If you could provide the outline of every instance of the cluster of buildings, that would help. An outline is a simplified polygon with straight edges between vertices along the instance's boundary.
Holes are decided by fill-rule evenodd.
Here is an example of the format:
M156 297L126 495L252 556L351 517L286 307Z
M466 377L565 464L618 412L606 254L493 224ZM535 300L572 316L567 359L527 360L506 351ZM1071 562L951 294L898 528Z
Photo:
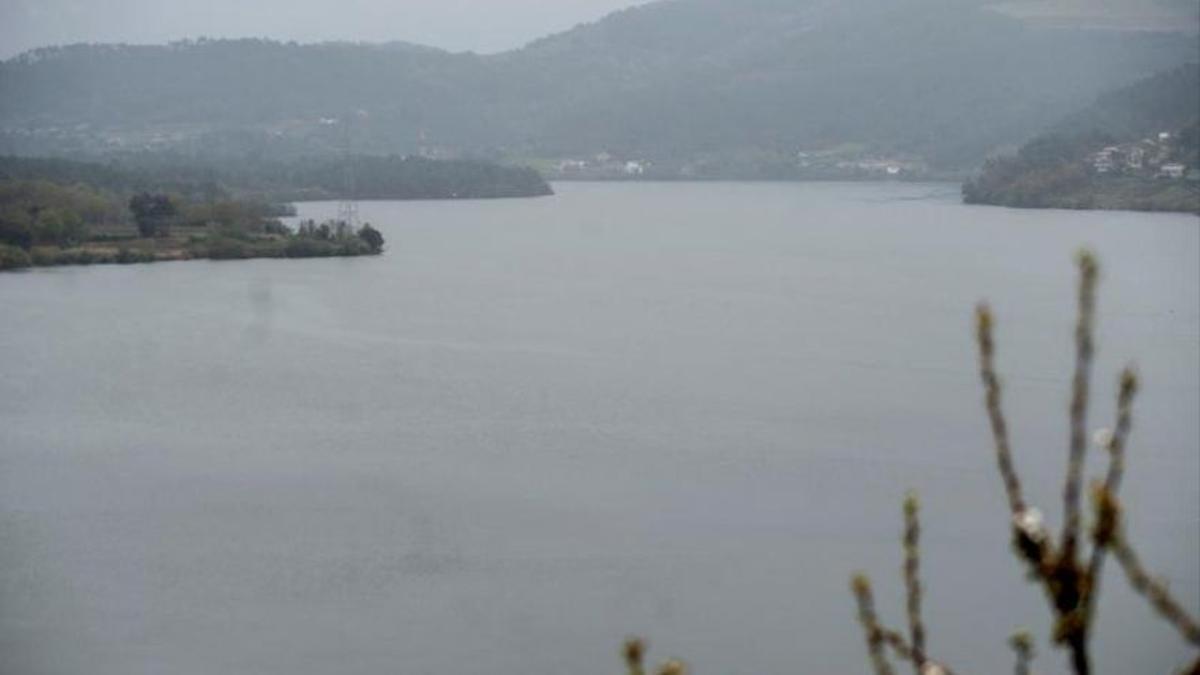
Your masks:
M571 157L552 159L544 168L550 177L557 179L573 179L702 178L744 176L769 179L781 178L910 179L928 175L928 166L921 157L871 155L858 148L838 148L830 150L802 150L794 152L747 152L728 157L714 156L667 159L653 162L641 158L619 157L604 151L585 157Z
M586 159L571 158L559 160L554 168L560 177L624 177L633 178L645 176L650 167L650 163L644 160L636 159L619 159L607 152L601 152Z
M1161 132L1154 138L1146 138L1136 142L1106 146L1090 155L1088 161L1092 172L1099 175L1132 175L1171 179L1181 179L1187 177L1188 167L1182 163L1170 161L1173 147L1173 135L1169 132Z
M838 177L850 177L874 179L882 178L915 177L924 175L929 171L925 161L919 157L897 156L878 156L840 149L817 151L797 151L796 156L797 165L801 172Z

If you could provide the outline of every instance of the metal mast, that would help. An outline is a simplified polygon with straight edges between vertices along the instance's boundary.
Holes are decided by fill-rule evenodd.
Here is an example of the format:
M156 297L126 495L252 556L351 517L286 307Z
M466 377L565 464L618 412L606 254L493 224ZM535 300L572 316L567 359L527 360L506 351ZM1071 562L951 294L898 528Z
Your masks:
M353 162L352 133L352 125L357 115L347 113L342 120L342 126L343 136L342 140L343 178L343 192L339 201L337 220L357 231L359 225L359 207L357 199L356 178Z

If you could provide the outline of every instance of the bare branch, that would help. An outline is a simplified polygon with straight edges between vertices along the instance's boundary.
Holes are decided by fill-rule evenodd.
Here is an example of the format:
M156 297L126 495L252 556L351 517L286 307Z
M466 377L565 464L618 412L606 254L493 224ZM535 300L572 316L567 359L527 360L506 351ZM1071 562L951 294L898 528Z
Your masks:
M1132 427L1132 404L1139 388L1139 381L1136 373L1132 367L1126 367L1120 375L1117 411L1117 423L1109 444L1110 462L1104 486L1115 497L1118 493L1124 469L1124 453L1128 437Z
M1093 545L1087 576L1089 584L1084 602L1084 609L1088 623L1092 621L1095 609L1095 600L1098 595L1105 557L1117 528L1117 496L1124 470L1125 450L1132 423L1132 404L1138 389L1138 377L1130 366L1121 373L1117 405L1117 421L1112 436L1108 441L1109 465L1104 483L1093 491L1096 517L1093 532Z
M989 307L982 303L976 308L976 334L979 351L980 374L985 388L985 404L989 419L994 442L998 466L1004 483L1012 514L1016 515L1025 511L1020 482L1014 467L1010 448L1006 422L1001 403L1002 386L995 370L995 346L992 333L993 327L993 316Z
M851 586L857 601L859 614L858 618L864 630L869 655L876 675L894 675L894 671L888 661L884 650L885 640L885 635L878 622L874 607L873 595L869 578L862 574L858 574L853 577Z
M1187 641L1200 647L1200 626L1182 607L1173 597L1165 583L1152 578L1143 567L1138 557L1120 527L1118 526L1112 540L1111 547L1114 555L1121 564L1132 587L1146 598L1162 617L1174 626Z
M1070 448L1067 474L1063 492L1064 506L1064 524L1061 543L1061 554L1065 560L1074 561L1081 521L1080 510L1080 495L1086 448L1086 420L1089 391L1089 379L1093 353L1093 330L1095 310L1095 291L1098 275L1098 265L1094 256L1089 251L1081 251L1078 256L1080 279L1078 290L1078 319L1075 331L1076 359L1070 408Z
M906 588L906 604L913 658L913 664L917 675L921 675L922 669L926 662L925 643L925 630L921 616L921 597L922 593L919 575L920 558L919 543L920 530L919 517L919 502L914 492L906 496L904 504L905 526L903 544L905 558L903 570Z
M629 675L644 675L644 657L646 646L644 641L638 638L628 638L623 646L623 657L626 664Z
M890 648L899 659L913 664L916 675L955 675L949 668L928 658L925 649L925 630L921 617L921 587L919 579L919 503L915 494L910 492L904 501L905 528L903 537L905 556L903 570L907 599L907 610L911 640L911 644L900 632L889 629L880 624L875 612L873 595L869 578L860 573L852 578L852 587L858 603L860 623L863 627L872 664L877 675L893 675L892 668L886 657L886 648Z
M883 641L895 654L900 659L914 664L914 656L912 648L901 634L897 631L881 628ZM934 661L926 657L923 664L919 667L918 675L955 675L954 671L945 665Z
M881 629L884 642L888 645L899 659L910 662L914 661L913 651L903 635L896 631L887 629Z

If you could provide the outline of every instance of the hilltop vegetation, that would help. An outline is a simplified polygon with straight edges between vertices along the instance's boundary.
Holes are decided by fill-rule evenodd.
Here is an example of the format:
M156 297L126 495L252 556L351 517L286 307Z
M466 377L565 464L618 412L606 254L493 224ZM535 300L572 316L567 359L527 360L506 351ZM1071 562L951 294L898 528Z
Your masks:
M610 154L620 160L643 160L683 177L699 171L707 175L790 176L797 153L853 147L855 159L903 157L938 170L975 166L992 148L1018 143L1102 92L1194 57L1194 36L1161 33L1039 28L992 10L981 0L862 0L834 3L811 0L670 0L636 7L510 52L487 56L381 45L332 44L302 45L255 40L186 42L157 47L84 45L38 50L0 64L0 153L98 155L151 148L214 157L273 160L336 154L349 136L370 153L558 159Z
M83 162L51 158L0 157L0 179L43 179L65 184L81 183L116 192L163 191L186 194L197 199L208 199L220 192L266 201L326 200L347 197L363 199L474 199L541 196L553 193L549 185L535 170L472 160L435 160L417 157L379 156L355 156L347 158L303 158L287 161L280 160L219 158L199 159L177 153L127 153L103 162Z
M552 189L537 171L526 167L513 167L475 160L436 160L419 157L377 156L358 155L348 159L283 162L261 162L231 166L226 171L248 189L289 201L301 200L330 199L350 192L358 199L482 199L541 196L552 194ZM346 186L348 172L353 184Z
M1200 117L1200 64L1190 63L1157 73L1127 86L1103 93L1089 106L1068 116L1056 124L1052 132L1058 134L1089 132L1103 133L1119 139L1138 138L1151 135L1163 130L1181 129L1195 125Z
M989 159L980 173L962 186L965 202L1021 207L1094 208L1200 212L1200 104L1200 66L1189 64L1150 77L1131 85L1102 95L1091 105L1063 119L1048 132L1031 139L1013 155Z

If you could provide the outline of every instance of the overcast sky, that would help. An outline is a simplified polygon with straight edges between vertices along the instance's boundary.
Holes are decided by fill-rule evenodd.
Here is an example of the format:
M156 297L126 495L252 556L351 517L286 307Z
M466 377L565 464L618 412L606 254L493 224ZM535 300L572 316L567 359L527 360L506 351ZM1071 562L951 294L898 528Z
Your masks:
M263 37L302 41L345 40L379 41L404 40L455 50L500 51L601 16L614 10L644 2L648 0L0 0L0 58L7 58L34 47L77 42L159 43L189 37Z

